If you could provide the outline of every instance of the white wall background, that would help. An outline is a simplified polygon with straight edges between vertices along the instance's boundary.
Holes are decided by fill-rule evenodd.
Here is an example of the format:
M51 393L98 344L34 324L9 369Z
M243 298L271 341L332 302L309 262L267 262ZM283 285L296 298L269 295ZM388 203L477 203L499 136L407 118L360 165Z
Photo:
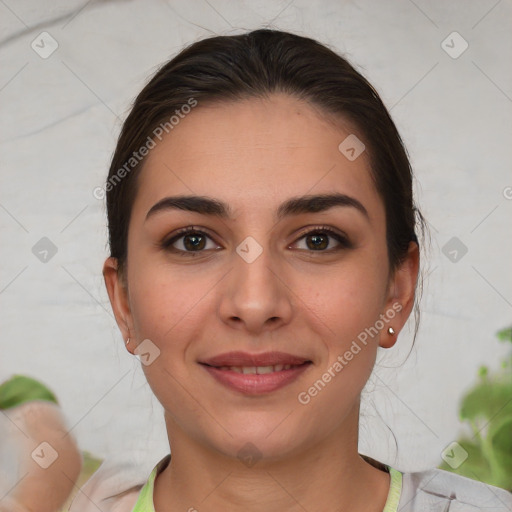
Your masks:
M381 421L367 417L359 449L406 472L439 465L441 451L463 431L457 415L460 395L476 381L477 368L484 363L495 369L509 347L497 341L494 333L512 322L511 228L512 145L510 139L512 112L512 4L511 0L439 1L412 0L370 1L245 0L77 1L1 0L0 5L0 103L1 107L0 270L0 382L19 372L40 379L56 392L80 447L104 458L136 461L144 475L168 451L162 409L146 383L138 361L127 353L113 318L100 271L107 254L107 236L104 204L93 196L93 188L103 185L118 132L132 100L149 75L185 45L211 34L232 34L266 25L316 38L344 53L375 86L389 108L408 147L417 177L417 200L430 223L432 236L419 335L409 358L402 366L413 338L404 331L397 346L386 353L383 363L397 368L377 368L372 401L397 438L400 450L396 461L393 440ZM457 59L449 55L440 45L455 30L470 45ZM31 251L42 237L48 237L59 251L44 264ZM467 245L468 253L454 263L441 250L453 236ZM44 30L59 43L57 50L44 59L30 45L39 44ZM463 40L447 39L453 53L462 50Z

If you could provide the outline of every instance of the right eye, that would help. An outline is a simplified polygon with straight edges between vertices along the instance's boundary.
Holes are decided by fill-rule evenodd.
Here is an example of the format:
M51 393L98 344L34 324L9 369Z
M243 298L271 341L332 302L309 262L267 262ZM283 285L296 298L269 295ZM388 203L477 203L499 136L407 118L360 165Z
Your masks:
M213 241L210 236L204 232L193 227L188 227L180 230L172 238L165 240L162 244L162 248L168 251L179 254L180 256L193 255L194 253L203 252L206 250L210 250L220 248L220 246L212 247L207 247L208 240Z

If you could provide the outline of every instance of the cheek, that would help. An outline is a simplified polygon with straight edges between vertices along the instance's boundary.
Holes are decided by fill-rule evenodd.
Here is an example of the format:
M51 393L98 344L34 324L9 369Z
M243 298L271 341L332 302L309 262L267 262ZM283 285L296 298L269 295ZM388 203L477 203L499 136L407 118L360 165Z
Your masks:
M358 393L368 378L374 365L381 331L379 319L385 303L387 279L382 267L369 259L361 258L354 258L353 262L347 264L337 272L316 283L322 285L323 292L316 286L310 296L315 297L313 306L324 324L323 335L327 352L319 371L325 376L322 380L332 382L332 391L338 390L348 394Z
M186 418L191 414L199 425L203 420L200 413L194 409L195 400L190 401L190 394L197 395L190 378L187 362L188 348L203 337L201 329L207 316L205 294L216 282L209 277L203 279L172 271L168 267L147 265L138 267L141 271L132 275L130 298L135 331L139 342L148 339L156 346L156 356L149 365L141 365L148 383L159 402L169 411L181 411Z
M326 349L314 376L306 383L299 398L301 404L308 404L306 410L315 411L324 418L326 429L333 428L346 416L364 387L374 367L377 351L379 336L374 327L382 311L385 283L381 272L373 267L361 266L357 264L347 266L329 278L318 281L316 288L310 288L309 296L314 299L309 303L314 314L322 319L322 339ZM319 285L323 285L323 292L319 292Z
M345 265L330 274L315 280L315 285L309 288L308 294L314 306L319 312L326 325L332 327L335 335L340 335L342 340L356 336L362 330L374 324L382 311L382 307L385 302L386 280L382 267L370 264L365 265L363 259L354 258L353 262Z
M210 284L211 278L202 279L186 272L172 271L164 265L138 265L135 260L133 267L139 269L130 276L130 302L135 328L139 338L145 338L154 339L155 343L164 345L168 339L180 340L176 333L183 330L187 325L194 324L193 318L198 314L197 310L205 293L212 285Z

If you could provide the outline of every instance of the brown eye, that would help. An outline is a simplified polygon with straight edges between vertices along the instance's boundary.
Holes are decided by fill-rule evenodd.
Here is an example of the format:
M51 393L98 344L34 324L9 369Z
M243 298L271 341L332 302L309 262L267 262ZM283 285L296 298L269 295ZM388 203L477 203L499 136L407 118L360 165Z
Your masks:
M186 250L191 250L191 251L204 249L206 243L206 239L203 235L199 234L188 234L183 236L183 244Z
M209 249L215 249L219 247L213 241L206 233L192 228L185 228L176 235L162 243L162 248L172 252L174 252L186 255L186 253L195 253L202 252ZM207 247L208 241L213 242L213 247Z
M310 252L328 252L352 247L352 245L346 237L328 228L316 228L303 234L298 240L305 239L306 250ZM333 239L337 242L338 246L332 247L331 239Z
M315 233L306 235L307 244L309 248L316 250L321 249L326 249L329 245L329 236L324 233Z

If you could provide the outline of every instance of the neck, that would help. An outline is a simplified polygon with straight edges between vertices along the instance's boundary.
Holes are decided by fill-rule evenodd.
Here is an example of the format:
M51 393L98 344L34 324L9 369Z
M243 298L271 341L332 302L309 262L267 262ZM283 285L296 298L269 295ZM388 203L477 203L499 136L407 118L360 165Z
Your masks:
M207 510L211 512L240 509L250 512L274 512L285 510L290 512L321 511L381 512L384 507L390 484L390 475L367 463L358 453L358 414L348 429L345 425L317 443L291 456L275 460L261 459L248 468L237 459L206 448L189 437L166 417L168 433L173 446L171 462L155 481L154 500L156 512Z

